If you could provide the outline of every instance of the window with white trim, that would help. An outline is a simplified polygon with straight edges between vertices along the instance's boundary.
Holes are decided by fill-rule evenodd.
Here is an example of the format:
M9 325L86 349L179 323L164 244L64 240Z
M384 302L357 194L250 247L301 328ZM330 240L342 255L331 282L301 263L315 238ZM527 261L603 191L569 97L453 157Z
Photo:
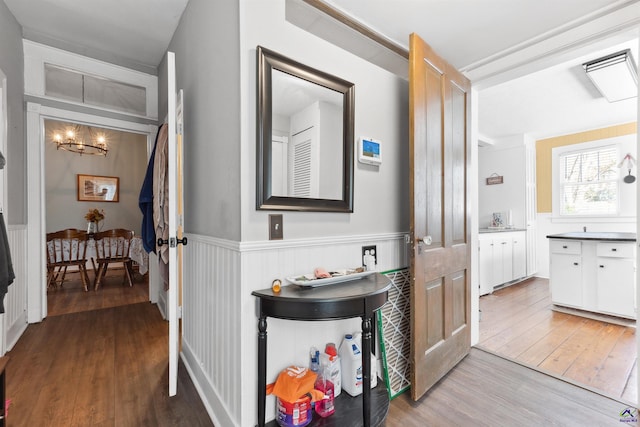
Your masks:
M609 145L577 151L567 151L558 156L560 169L559 173L560 211L560 216L604 216L617 215L619 211L618 151L616 145Z

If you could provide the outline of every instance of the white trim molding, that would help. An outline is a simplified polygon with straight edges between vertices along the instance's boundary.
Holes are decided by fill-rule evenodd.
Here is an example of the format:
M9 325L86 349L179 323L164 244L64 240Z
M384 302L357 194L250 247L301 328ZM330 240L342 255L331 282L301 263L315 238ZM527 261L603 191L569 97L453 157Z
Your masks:
M612 37L620 37L622 41L637 37L637 29L640 24L640 9L636 0L621 0L612 5L553 30L519 44L461 69L464 74L470 79L479 90L543 69L566 60L571 56L592 51L594 45Z

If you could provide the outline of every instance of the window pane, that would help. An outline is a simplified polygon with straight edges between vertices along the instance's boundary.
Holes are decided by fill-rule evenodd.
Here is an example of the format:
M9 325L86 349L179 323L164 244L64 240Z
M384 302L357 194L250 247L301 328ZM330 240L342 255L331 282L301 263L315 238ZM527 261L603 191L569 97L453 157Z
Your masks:
M45 64L45 95L53 97L72 101L81 102L83 101L83 89L82 74L71 72L67 70L56 67L49 64Z
M574 154L565 156L564 161L564 182L581 182L581 168L582 164L581 160L582 158L580 154Z
M74 71L54 66L49 64L45 64L45 95L53 97L83 103L87 105L97 106L140 115L146 115L146 92L145 88L103 78L91 76Z
M578 214L583 215L606 214L615 214L617 211L617 183L605 183L585 185L569 185L565 186L562 211L563 214Z
M562 174L563 182L561 182L561 215L609 215L616 214L618 210L618 186L617 149L613 147L604 147L600 149L570 153L561 157Z
M85 95L85 103L101 107L105 107L136 114L142 115L146 115L146 92L145 88L126 84L110 80L85 75L84 85Z

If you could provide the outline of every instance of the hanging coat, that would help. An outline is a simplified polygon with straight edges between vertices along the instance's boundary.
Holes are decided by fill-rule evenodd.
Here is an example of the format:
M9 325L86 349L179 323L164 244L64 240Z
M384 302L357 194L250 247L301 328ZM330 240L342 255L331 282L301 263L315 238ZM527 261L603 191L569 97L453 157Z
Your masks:
M4 297L8 291L8 286L12 284L15 278L15 275L13 270L8 239L3 214L0 212L0 314L5 312L3 303Z
M139 207L143 215L141 230L141 236L144 248L147 253L153 252L156 253L156 239L153 209L154 183L153 176L155 160L155 154L159 139L164 127L166 133L166 124L159 127L154 146L148 164L144 180L141 189L139 197Z
M161 129L157 144L154 161L153 184L154 193L153 200L153 210L155 231L156 237L164 240L168 240L168 213L169 215L168 206L168 125L165 124ZM168 245L163 245L158 248L158 253L163 262L168 264Z

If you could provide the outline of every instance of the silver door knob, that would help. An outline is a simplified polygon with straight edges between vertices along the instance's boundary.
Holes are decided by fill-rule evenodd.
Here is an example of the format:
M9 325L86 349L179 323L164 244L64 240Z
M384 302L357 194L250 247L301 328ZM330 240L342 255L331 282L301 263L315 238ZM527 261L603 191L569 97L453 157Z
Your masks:
M429 235L428 235L418 240L419 245L421 243L422 243L427 246L431 245L432 243L432 237Z

